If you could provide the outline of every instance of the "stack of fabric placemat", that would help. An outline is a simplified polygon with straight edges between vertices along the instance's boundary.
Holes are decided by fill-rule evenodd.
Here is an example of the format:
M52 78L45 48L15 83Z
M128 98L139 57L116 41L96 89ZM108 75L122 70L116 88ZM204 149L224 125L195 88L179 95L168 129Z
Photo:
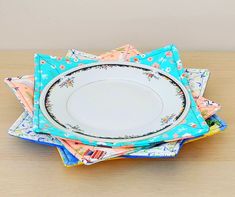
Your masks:
M203 97L210 72L206 69L184 68L180 59L178 50L173 44L147 53L142 53L130 45L126 45L98 56L82 52L75 49L69 50L65 57L57 57L49 55L36 54L34 59L35 69L34 75L6 78L5 81L13 91L24 108L24 112L9 129L9 134L27 140L45 145L56 146L65 166L73 166L83 164L88 165L116 158L161 158L176 157L183 144L219 133L226 128L226 124L216 113L222 106L208 99Z

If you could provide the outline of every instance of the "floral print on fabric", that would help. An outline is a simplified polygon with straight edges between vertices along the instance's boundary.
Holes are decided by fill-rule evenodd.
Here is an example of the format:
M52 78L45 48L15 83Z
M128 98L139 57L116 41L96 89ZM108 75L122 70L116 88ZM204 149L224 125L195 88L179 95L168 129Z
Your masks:
M171 155L171 156L175 156L178 152L180 143L178 143L171 149L168 148L173 146L171 145L174 143L166 143L164 144L156 147L152 149L148 149L144 150L145 153L143 155L143 151L140 151L133 153L125 157L144 157L146 156L151 158L152 157L162 157L166 156L167 157ZM63 148L58 148L58 150L66 166L75 165L80 163L72 154L65 149ZM194 70L193 74L189 74L188 77L189 79L191 76L191 80L189 80L189 84L195 77L196 76L201 76L200 73L204 69L187 69L188 72L190 72L190 70ZM201 83L206 83L199 86L190 86L191 89L195 89L195 91L202 92L202 95L204 91L202 87L205 87L207 81L205 80ZM88 56L83 58L85 59L89 56L90 59L94 58L95 59L98 57L89 54L85 54ZM154 67L159 68L159 63L158 65L157 63L153 65ZM79 54L77 50L74 50L74 54ZM56 67L52 65L52 69L53 67L55 70ZM144 53L141 57L145 57ZM209 130L211 131L207 134L211 133L212 129ZM44 64L45 62L46 61L41 62ZM179 65L179 69L181 69L181 68ZM33 76L31 76L29 77L33 78ZM165 150L163 151L158 151L160 150ZM197 139L199 138L195 138L195 140ZM68 54L66 55L69 55L69 51ZM199 90L196 89L197 87ZM37 135L39 134L34 133ZM82 53L81 51L80 55ZM153 59L149 60L152 61L152 60ZM194 71L197 70L197 72ZM167 150L168 152L168 153L166 152ZM62 70L61 66L60 67ZM197 73L198 71L198 75ZM201 87L201 91L200 89Z

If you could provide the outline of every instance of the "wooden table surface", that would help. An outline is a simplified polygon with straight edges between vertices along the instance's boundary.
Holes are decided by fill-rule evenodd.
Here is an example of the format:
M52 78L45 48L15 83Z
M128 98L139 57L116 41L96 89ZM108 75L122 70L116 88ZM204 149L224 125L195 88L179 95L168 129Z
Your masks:
M33 55L35 52L44 53L48 53L52 55L63 55L66 51L46 51L39 50L35 51L0 51L0 78L1 82L0 109L0 196L70 196L169 196L227 196L235 196L235 108L233 102L235 98L235 52L182 52L181 56L183 63L189 67L198 68L208 68L211 72L211 76L206 90L205 97L222 104L222 109L218 114L228 123L228 127L224 133L185 145L182 149L178 157L173 159L134 159L109 161L90 166L83 166L68 168L64 167L58 154L55 148L49 147L28 142L12 137L7 134L7 130L16 119L23 111L13 94L3 82L3 78L8 77L33 73Z

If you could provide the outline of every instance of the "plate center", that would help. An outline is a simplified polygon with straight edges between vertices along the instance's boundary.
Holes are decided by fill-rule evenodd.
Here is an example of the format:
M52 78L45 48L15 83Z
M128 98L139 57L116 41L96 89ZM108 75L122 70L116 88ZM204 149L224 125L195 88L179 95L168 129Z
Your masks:
M73 120L79 122L79 125L84 125L92 129L104 131L101 133L90 133L87 129L87 134L98 136L106 134L105 135L109 136L109 132L112 132L112 137L115 132L117 133L117 137L126 133L128 136L128 130L133 130L148 124L156 119L156 117L160 116L163 109L163 102L160 96L150 88L141 84L131 81L126 81L115 79L110 80L104 80L91 83L76 89L70 96L67 103L67 111Z

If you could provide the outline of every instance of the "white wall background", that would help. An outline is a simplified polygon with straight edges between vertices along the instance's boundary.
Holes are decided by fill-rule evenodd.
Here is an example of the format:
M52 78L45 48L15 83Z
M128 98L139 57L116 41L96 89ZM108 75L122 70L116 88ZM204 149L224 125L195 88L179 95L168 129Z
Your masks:
M183 50L235 50L235 0L141 0L47 0L0 0L0 49L60 49L77 48L83 50L103 50L110 49L128 43L132 44L138 48L146 49L159 47L169 43L173 43Z

